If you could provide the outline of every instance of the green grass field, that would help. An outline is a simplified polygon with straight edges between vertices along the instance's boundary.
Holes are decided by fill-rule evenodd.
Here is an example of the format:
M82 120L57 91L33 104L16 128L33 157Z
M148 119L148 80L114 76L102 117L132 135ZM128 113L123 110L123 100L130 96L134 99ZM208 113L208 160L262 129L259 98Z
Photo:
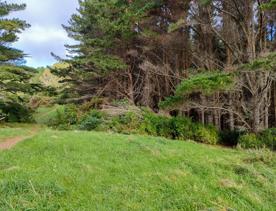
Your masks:
M276 167L275 154L258 151L244 151L207 146L189 142L170 141L165 139L140 136L128 136L104 133L70 131L72 132L61 132L43 129L35 137L20 143L14 149L0 152L0 210L123 210L240 210L275 210L276 204Z

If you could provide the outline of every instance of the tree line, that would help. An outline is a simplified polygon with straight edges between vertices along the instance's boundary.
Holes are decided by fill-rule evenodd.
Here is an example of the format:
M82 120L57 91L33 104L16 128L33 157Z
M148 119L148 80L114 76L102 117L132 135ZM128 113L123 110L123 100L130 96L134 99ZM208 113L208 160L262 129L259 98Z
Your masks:
M69 25L64 27L70 37L79 42L66 48L75 56L64 61L70 64L68 68L54 71L64 78L64 82L70 85L66 88L67 101L81 103L96 97L104 97L110 99L126 99L134 105L149 107L156 111L164 109L174 115L178 114L188 116L205 124L214 124L219 130L228 130L243 129L256 132L276 125L276 106L275 55L271 52L275 51L275 1L249 0L242 1L238 0L154 0L148 1L142 0L130 1L122 0L114 1L82 0L76 14L72 15Z
M66 46L71 55L67 58L62 58L54 54L58 61L68 64L60 68L52 68L52 72L62 78L60 82L64 84L62 99L64 103L72 103L81 104L96 98L104 98L108 101L123 99L127 99L130 104L148 107L157 112L162 110L171 114L187 116L204 124L212 124L221 130L234 130L239 129L251 131L256 133L262 130L276 125L276 79L275 50L275 0L269 0L155 0L108 0L104 1L96 0L80 0L78 9L64 28L70 37L75 40L76 44ZM10 44L18 39L17 34L30 25L16 18L11 20L6 18L10 12L24 9L26 5L9 4L0 0L0 76L1 80L0 103L3 117L11 103L24 104L24 93L37 91L41 86L29 82L34 70L21 64L25 54L19 50L13 49Z

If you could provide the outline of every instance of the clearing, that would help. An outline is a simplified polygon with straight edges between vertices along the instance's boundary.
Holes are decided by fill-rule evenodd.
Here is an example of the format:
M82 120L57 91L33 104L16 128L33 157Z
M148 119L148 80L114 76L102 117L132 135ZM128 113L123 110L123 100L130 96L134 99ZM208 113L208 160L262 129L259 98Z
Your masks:
M276 204L276 167L275 154L261 151L246 151L213 147L189 142L171 141L166 139L132 135L128 136L108 133L69 131L63 132L42 128L38 134L24 142L19 143L12 149L0 152L0 210L155 210L270 210L275 210ZM1 128L1 137L11 136L13 128ZM27 128L21 128L24 137ZM15 136L19 136L17 128Z

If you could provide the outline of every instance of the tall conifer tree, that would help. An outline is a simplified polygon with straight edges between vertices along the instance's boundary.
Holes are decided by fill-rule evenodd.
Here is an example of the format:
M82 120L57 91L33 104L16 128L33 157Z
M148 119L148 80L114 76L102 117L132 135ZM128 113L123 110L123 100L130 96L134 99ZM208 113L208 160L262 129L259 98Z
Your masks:
M17 18L9 18L10 13L17 11L24 10L26 6L25 4L10 4L5 1L0 0L0 120L5 118L6 119L20 120L19 114L24 110L23 105L25 93L31 93L34 89L34 85L30 84L29 81L34 71L32 68L17 65L23 63L25 54L20 50L13 48L12 44L18 40L18 33L20 33L30 25L25 22Z

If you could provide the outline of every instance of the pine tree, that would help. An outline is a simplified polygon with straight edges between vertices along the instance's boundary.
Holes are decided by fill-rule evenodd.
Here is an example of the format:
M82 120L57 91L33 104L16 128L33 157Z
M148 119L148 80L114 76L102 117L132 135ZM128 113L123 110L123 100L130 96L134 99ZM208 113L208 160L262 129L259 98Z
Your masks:
M0 58L0 64L7 63L11 63L20 60L25 56L23 52L14 48L10 47L12 43L13 43L18 40L18 38L17 34L29 26L26 22L18 19L7 19L6 17L12 12L21 10L25 9L26 5L24 4L9 4L5 2L1 1L0 2L0 53L1 51Z
M82 103L94 97L105 97L109 101L123 98L136 105L146 106L159 111L159 102L176 93L160 105L169 106L176 104L181 106L171 112L190 116L196 120L208 124L214 124L220 129L246 129L256 132L276 124L276 105L275 76L272 70L264 72L267 67L252 71L250 67L242 71L237 68L245 64L254 62L259 59L273 61L267 53L275 50L276 37L275 32L275 0L248 0L244 1L238 0L224 1L208 0L105 0L80 0L80 7L77 13L72 16L68 26L64 27L70 37L77 41L76 45L66 47L72 52L73 58L64 61L69 65L65 68L60 68L54 71L63 78L67 89L65 98L73 102ZM236 91L226 89L232 80ZM251 105L256 105L254 110Z
M30 83L28 83L34 72L34 69L28 67L22 66L18 66L17 63L22 63L25 55L21 50L16 49L12 47L12 44L18 40L17 34L21 32L29 26L25 21L20 20L16 18L10 19L6 17L12 12L19 11L25 9L26 5L24 4L10 4L4 1L0 1L0 120L7 116L10 119L18 120L20 112L26 113L25 111L26 109L22 107L24 98L26 93L31 93L35 88L37 86Z
M70 93L72 100L81 101L90 99L100 93L107 92L112 96L116 95L114 86L108 90L106 85L112 82L112 78L115 79L119 77L127 77L119 75L128 68L127 63L127 54L136 36L139 29L138 22L144 15L147 10L155 5L155 1L137 0L139 1L116 0L114 1L86 0L79 1L80 6L77 14L72 15L69 25L64 27L70 37L74 39L78 44L71 46L67 46L68 50L74 55L72 59L62 61L69 64L68 68L56 70L52 71L60 76L66 78L65 82L70 82L69 90L65 90L67 94Z

